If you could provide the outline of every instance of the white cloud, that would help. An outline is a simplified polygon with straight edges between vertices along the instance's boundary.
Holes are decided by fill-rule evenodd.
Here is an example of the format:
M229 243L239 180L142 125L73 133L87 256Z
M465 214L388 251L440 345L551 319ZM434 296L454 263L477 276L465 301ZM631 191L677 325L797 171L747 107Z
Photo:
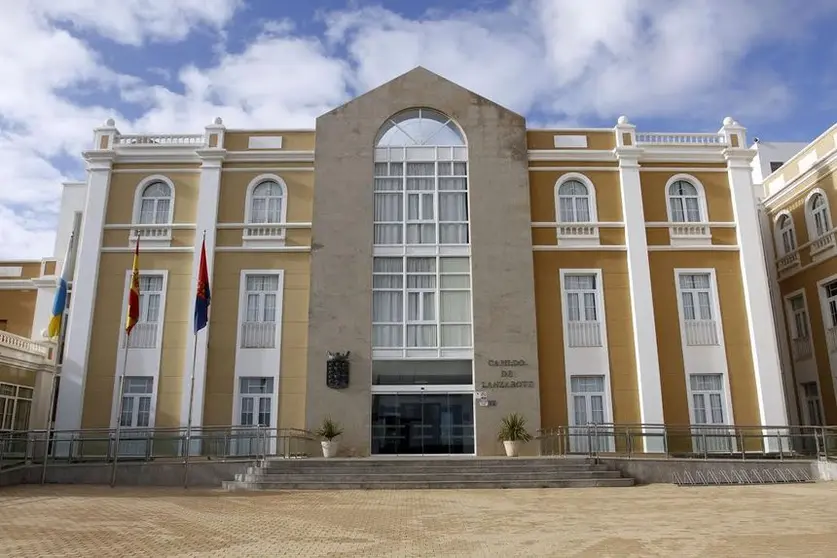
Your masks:
M383 8L355 7L321 14L325 37L308 36L292 21L259 21L262 32L236 51L225 51L224 37L235 14L250 14L244 0L23 0L6 3L0 23L0 78L16 86L0 88L0 257L48 256L62 173L52 162L57 156L75 156L90 145L93 128L112 115L123 132L197 132L218 115L231 127L311 127L317 115L420 64L519 112L537 114L532 123L584 123L595 117L614 119L623 112L635 120L657 117L716 123L729 113L744 122L784 115L795 103L794 91L777 70L751 65L754 52L797 39L812 21L837 8L833 0L807 0L804 11L784 0L587 0L511 0L507 7L427 13L419 19L405 18ZM176 67L158 60L153 71L182 89L147 84L114 67L82 37L91 32L123 45L140 46L149 42L179 42L196 32L215 33L212 65ZM143 111L133 122L119 115L112 106L77 106L65 93L80 88L109 93Z

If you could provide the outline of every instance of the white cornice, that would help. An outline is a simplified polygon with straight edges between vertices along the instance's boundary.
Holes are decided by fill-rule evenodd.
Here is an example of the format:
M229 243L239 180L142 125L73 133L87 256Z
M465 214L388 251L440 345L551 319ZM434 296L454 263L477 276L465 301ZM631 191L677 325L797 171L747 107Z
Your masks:
M43 277L32 279L32 282L35 287L40 289L43 288L53 288L57 287L58 282L58 278L55 276L43 276Z
M129 150L117 152L115 162L120 163L200 163L201 159L198 155L195 147L179 147L163 150L153 147L133 147Z
M762 203L766 209L773 210L785 204L803 192L813 184L810 181L811 177L818 178L821 173L828 173L834 171L828 167L837 159L837 147L821 158L803 173L797 175L789 182L784 185L779 191L763 200Z
M274 150L249 150L247 151L227 151L225 161L228 162L305 162L309 163L314 162L314 150L300 151Z
M33 279L0 279L0 290L32 290L37 288Z

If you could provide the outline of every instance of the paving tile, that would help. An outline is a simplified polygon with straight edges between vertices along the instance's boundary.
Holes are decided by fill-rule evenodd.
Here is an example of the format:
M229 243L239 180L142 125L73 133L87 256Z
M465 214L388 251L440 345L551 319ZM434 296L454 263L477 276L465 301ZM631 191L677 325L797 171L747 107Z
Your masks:
M263 557L503 557L712 557L833 556L837 541L832 510L837 509L837 482L800 485L685 488L665 485L624 488L504 490L306 491L245 494L215 490L66 486L21 486L0 490L0 556L125 557Z

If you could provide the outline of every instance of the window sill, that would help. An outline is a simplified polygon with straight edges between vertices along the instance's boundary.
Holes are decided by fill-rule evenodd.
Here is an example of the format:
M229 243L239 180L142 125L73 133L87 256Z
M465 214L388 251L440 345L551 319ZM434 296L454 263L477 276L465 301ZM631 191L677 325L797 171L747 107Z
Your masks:
M795 251L780 257L777 261L776 265L778 271L781 272L787 271L799 265L800 261L799 253Z
M598 227L594 225L577 223L567 223L565 224L559 224L557 228L557 244L563 246L594 246L600 244L599 233Z
M165 227L160 227L137 229L132 229L129 235L129 245L134 248L139 240L142 245L147 246L167 247L171 245L172 237L170 226Z
M669 227L670 244L679 246L686 245L711 245L711 233L708 225L701 223L684 223L680 224L675 224Z
M833 233L829 233L818 238L811 243L810 250L811 261L816 262L828 258L837 254L837 244L835 244L835 236Z
M284 236L271 237L263 236L251 236L245 234L242 238L242 247L283 247L287 244Z

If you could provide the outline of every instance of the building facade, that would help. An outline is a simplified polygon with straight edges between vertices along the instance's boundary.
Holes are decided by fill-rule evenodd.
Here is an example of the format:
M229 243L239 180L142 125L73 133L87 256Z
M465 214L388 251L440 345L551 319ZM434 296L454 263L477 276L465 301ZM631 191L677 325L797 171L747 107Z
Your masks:
M128 429L194 426L255 425L313 430L328 416L342 424L344 454L495 454L503 451L496 435L503 416L523 413L529 430L590 424L653 425L784 426L788 421L764 250L744 128L729 117L717 133L683 134L642 133L623 116L612 129L528 129L523 117L420 67L319 117L314 130L233 130L218 120L196 135L124 135L110 121L96 131L84 185L67 185L57 246L65 243L78 213L82 214L58 396L56 429L67 430L116 426L120 375L125 374L121 424ZM212 297L209 327L195 336L192 321L201 243L206 242ZM123 333L131 259L138 238L140 243L141 319L128 340ZM327 359L345 355L350 365L348 386L328 383ZM640 440L646 451L663 451L663 439L650 436ZM44 327L50 313L36 309L34 332Z
M834 175L837 165L837 125L834 125L763 179L765 197L762 210L762 224L776 316L792 421L811 426L834 424L837 420L837 302L837 247L832 210L837 201L837 181Z

